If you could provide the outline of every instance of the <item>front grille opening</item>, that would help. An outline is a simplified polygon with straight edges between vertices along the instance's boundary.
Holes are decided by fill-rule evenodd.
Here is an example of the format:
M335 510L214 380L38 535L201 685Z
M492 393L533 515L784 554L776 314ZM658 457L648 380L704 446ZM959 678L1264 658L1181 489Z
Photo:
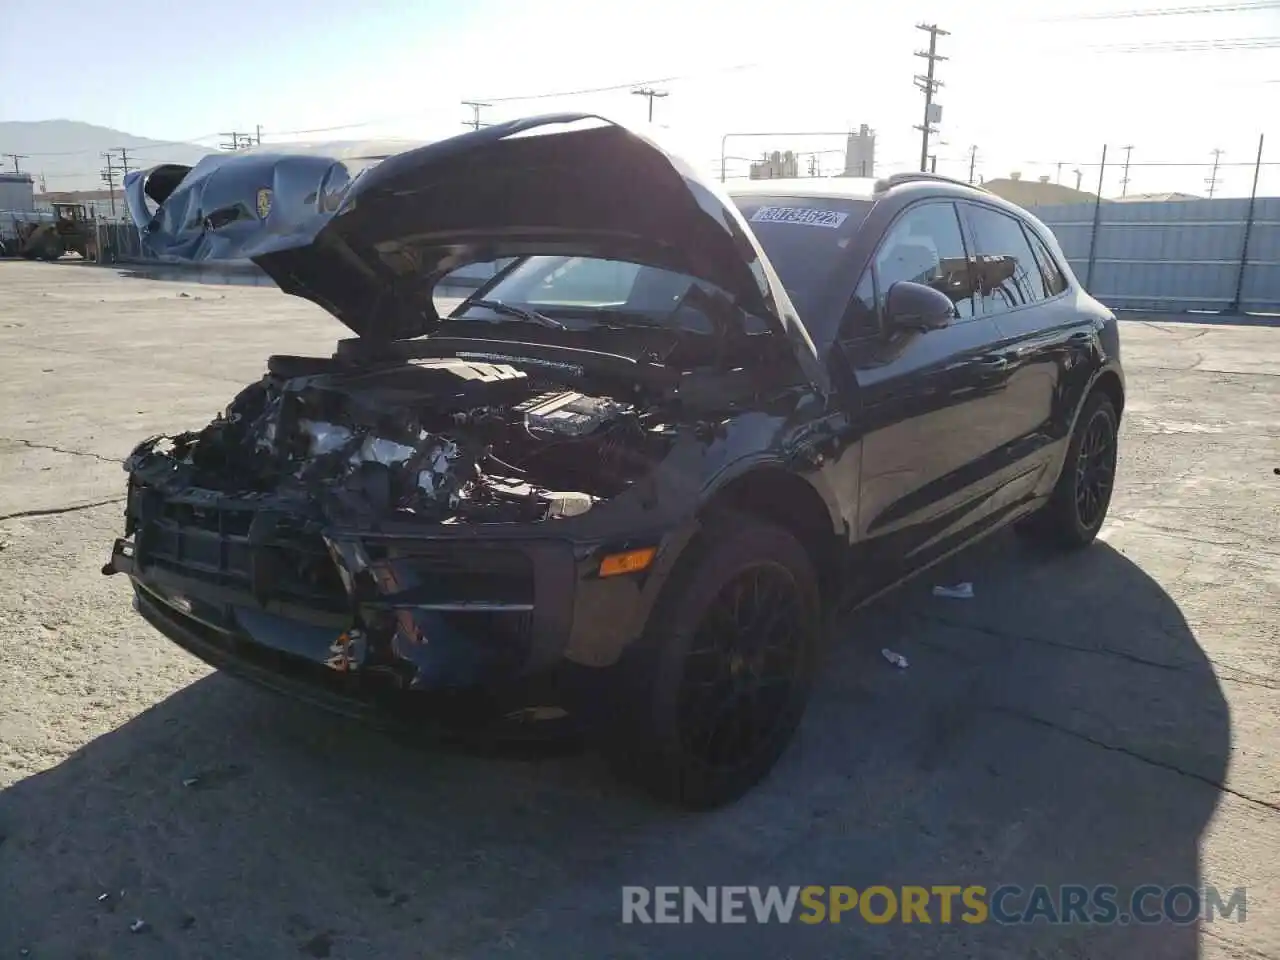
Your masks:
M228 589L264 594L279 602L303 604L329 612L344 612L350 605L341 577L320 534L282 528L274 533L269 542L253 545L248 534L256 513L252 510L167 502L156 518L140 526L136 539L142 564Z
M518 550L478 548L471 544L428 544L408 550L398 550L393 554L383 554L395 574L398 592L386 598L396 602L428 604L439 603L494 603L530 605L534 602L535 589L532 559Z
M533 613L528 611L512 612L487 612L444 612L441 616L446 625L476 647L487 660L490 669L501 675L514 674L526 666L533 627Z

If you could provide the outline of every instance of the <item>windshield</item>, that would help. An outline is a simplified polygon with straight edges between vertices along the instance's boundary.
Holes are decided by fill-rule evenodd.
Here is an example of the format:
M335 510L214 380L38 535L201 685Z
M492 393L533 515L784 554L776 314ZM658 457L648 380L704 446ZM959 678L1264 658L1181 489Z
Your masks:
M872 201L847 198L772 197L752 195L733 197L734 202L749 224L802 320L814 317L826 288L834 277L855 235L872 206Z
M560 321L570 329L615 325L657 325L705 335L714 332L714 322L689 294L693 286L711 294L716 288L673 271L617 260L563 256L532 256L518 261L490 287L484 289L479 299L542 314ZM453 317L493 322L511 322L511 314L478 304L463 304Z

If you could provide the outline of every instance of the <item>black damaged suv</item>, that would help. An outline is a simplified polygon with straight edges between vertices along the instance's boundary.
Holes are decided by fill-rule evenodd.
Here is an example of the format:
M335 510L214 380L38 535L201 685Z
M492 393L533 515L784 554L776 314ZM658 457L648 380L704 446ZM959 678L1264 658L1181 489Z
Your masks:
M1006 524L1071 548L1089 544L1103 523L1112 488L1124 390L1115 317L1081 288L1049 230L1025 212L981 190L936 176L755 182L729 199L651 141L596 117L558 115L491 127L365 165L317 157L251 153L131 174L126 189L146 246L161 259L252 259L285 291L319 303L357 333L327 358L280 356L204 429L145 441L130 456L126 528L103 572L129 575L140 614L168 637L211 664L332 709L411 722L499 717L515 723L565 710L614 754L626 774L661 795L693 807L733 800L770 770L798 726L820 658L825 615L841 598L866 598ZM432 296L453 271L472 263L498 263L495 277L445 317Z

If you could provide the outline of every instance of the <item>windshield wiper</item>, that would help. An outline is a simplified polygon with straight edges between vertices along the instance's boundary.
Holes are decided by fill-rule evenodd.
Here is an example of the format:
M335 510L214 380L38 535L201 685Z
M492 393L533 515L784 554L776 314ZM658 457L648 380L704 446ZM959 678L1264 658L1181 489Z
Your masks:
M464 305L469 308L474 306L484 308L498 314L512 317L529 322L533 322L552 329L563 330L567 329L565 325L559 321L533 310L517 307L498 300L478 299L469 301Z

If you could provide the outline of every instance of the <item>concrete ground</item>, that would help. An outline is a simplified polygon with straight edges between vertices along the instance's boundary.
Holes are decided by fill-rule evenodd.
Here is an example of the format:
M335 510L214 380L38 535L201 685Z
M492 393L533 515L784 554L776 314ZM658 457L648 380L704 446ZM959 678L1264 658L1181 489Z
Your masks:
M1149 319L1123 323L1130 389L1117 494L1101 544L1073 557L1046 555L1001 535L846 621L799 736L771 778L733 808L697 817L662 809L622 789L588 756L481 757L404 744L212 674L133 615L126 581L98 575L121 525L122 457L146 434L205 424L274 352L327 352L344 329L316 308L266 289L157 282L90 265L0 262L0 957L718 957L1247 958L1280 956L1280 626L1280 328ZM621 885L872 884L1181 884L1247 887L1247 919L1186 927L912 924L623 926L620 922ZM971 601L933 598L931 584L973 581ZM904 652L911 667L899 672L878 657L882 645Z

